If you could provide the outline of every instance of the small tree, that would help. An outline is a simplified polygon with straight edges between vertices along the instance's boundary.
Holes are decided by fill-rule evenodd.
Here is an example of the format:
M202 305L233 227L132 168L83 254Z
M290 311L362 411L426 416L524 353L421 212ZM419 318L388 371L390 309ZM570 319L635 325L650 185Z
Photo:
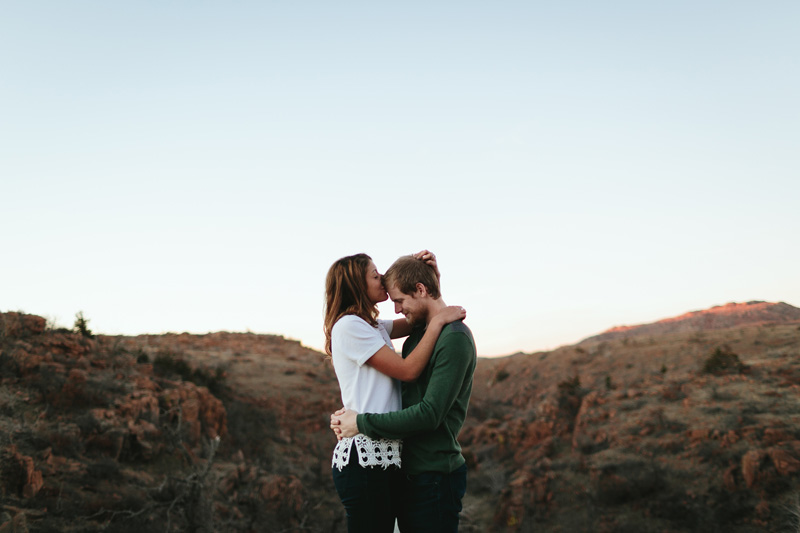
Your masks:
M730 346L724 345L715 349L712 353L705 361L702 369L704 373L716 374L720 374L729 372L740 373L744 371L746 367L740 360L739 356L731 350Z
M88 320L84 316L82 311L79 311L76 315L76 319L74 324L74 328L76 332L87 338L95 338L91 331L88 327Z

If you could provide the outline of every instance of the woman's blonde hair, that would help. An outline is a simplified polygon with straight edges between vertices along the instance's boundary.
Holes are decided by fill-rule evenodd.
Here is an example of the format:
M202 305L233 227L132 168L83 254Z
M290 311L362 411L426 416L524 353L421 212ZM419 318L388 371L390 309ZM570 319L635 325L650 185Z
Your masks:
M352 314L361 318L373 326L377 325L378 308L376 304L369 299L366 282L367 270L372 260L370 256L362 253L341 258L332 264L326 276L326 294L324 318L325 348L326 353L331 357L331 333L334 325L344 315Z

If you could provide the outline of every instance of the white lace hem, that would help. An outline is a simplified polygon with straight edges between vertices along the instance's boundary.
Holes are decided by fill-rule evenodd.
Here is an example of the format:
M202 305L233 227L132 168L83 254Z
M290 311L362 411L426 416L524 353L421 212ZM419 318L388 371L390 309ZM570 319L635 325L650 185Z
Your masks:
M402 440L372 439L362 434L358 434L354 437L344 438L338 442L333 452L332 465L340 471L349 463L351 450L355 444L360 467L379 466L385 469L392 465L401 466Z

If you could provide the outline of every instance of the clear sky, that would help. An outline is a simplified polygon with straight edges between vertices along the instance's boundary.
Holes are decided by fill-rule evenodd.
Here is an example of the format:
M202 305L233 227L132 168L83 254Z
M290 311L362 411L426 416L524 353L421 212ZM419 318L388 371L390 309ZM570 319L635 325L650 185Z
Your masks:
M428 247L439 256L445 301L466 306L481 356L536 351L572 343L616 325L641 323L733 301L768 300L800 305L800 68L800 3L795 1L547 2L126 1L45 1L3 3L0 35L0 309L40 314L68 327L82 310L94 332L126 334L223 330L281 334L321 349L324 275L334 259L357 252L370 253L382 272L397 256ZM394 318L391 304L383 304L382 317Z

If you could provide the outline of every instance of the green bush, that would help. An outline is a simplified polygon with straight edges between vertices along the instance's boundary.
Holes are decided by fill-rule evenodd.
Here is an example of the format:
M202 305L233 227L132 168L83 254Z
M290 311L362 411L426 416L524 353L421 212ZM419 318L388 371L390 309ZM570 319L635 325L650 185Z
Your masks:
M558 384L558 403L559 409L563 411L567 421L569 421L570 429L571 430L574 419L580 408L581 402L583 397L587 391L581 387L580 380L577 374L574 378L563 381Z
M220 367L213 369L204 369L200 368L194 369L189 379L191 381L198 385L207 387L212 394L219 396L225 389L225 382L226 372Z
M656 494L666 487L664 473L660 467L642 461L628 460L617 464L607 465L600 469L591 481L591 487L594 498L601 504L610 506L623 504L643 499Z
M570 395L578 395L580 391L580 380L578 375L575 375L574 378L565 380L558 384L559 391L565 394Z
M168 352L159 352L155 357L153 361L153 369L156 374L164 376L172 376L176 375L187 382L192 374L192 369L183 358Z
M225 388L225 380L226 374L223 368L219 367L213 369L193 368L181 357L175 354L164 352L158 353L153 361L153 369L156 374L164 376L178 376L184 381L190 381L200 386L207 387L211 393L218 396Z
M721 374L731 372L740 373L745 369L745 365L742 364L738 355L733 352L726 344L715 349L709 357L704 362L702 370L704 373L717 374Z
M88 320L84 316L82 310L76 314L76 319L74 325L74 330L81 335L86 338L95 338L91 331L88 327Z

